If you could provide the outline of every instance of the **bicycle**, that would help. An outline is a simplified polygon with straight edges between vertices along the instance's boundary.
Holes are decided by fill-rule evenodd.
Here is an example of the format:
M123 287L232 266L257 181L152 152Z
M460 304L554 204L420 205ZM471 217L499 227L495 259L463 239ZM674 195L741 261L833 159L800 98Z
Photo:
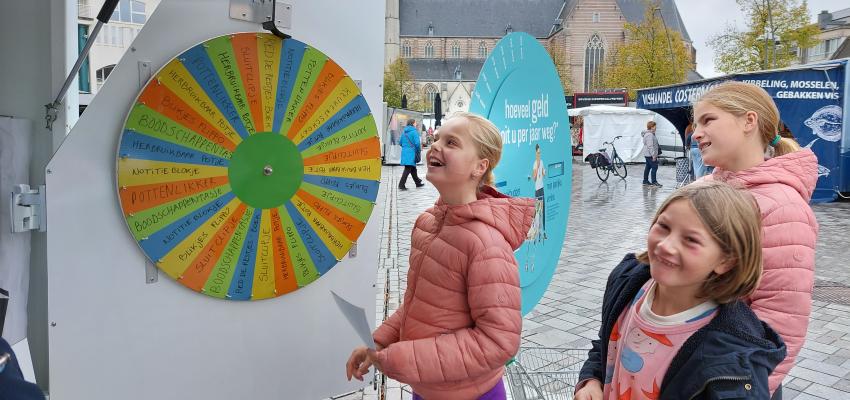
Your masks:
M610 145L612 152L610 157L608 156L607 147L604 147L598 151L607 158L609 162L599 166L596 168L596 173L599 179L604 182L607 180L611 172L623 179L627 178L627 168L625 163L617 152L614 143L618 139L622 138L622 136L615 136L611 142L604 142L602 146L606 146Z

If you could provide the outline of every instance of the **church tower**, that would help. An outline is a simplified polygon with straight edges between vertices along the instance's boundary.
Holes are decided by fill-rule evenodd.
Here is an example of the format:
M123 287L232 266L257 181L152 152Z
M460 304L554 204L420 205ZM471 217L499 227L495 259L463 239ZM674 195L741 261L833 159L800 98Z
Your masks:
M399 13L399 0L386 0L385 33L385 54L384 65L387 66L399 57L399 38L400 34Z

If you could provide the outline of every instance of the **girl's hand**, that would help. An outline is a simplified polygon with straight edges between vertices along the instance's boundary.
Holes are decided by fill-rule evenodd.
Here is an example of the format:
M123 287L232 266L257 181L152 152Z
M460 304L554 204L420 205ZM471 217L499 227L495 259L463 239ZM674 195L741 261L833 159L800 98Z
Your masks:
M589 379L581 389L576 392L574 396L574 400L603 400L603 392L601 382L595 379Z
M377 371L383 371L382 365L381 364L378 358L377 353L376 351L371 349L367 349L367 358Z
M363 381L363 375L368 372L368 369L371 365L367 352L368 348L363 346L354 349L346 365L346 375L349 382L353 376L357 380Z
M363 375L368 374L370 367L374 365L377 370L382 370L381 366L378 360L377 354L375 350L368 349L367 347L362 346L354 349L346 365L346 375L349 382L353 376L357 380L363 381ZM380 345L377 349L381 349Z

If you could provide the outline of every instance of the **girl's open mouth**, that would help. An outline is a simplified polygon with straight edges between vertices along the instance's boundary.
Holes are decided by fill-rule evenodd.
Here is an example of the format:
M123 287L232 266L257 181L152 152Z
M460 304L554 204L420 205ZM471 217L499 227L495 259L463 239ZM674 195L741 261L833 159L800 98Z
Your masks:
M662 257L657 256L655 257L659 262L659 263L667 267L672 268L677 268L680 266L679 265L666 259Z
M441 161L434 158L430 158L428 164L429 166L434 167L441 167L445 165L441 162Z

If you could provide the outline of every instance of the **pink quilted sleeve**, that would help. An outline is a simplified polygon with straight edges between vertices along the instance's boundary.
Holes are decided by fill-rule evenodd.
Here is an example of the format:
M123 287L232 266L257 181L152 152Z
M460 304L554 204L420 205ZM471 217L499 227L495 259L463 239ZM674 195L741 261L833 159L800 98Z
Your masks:
M404 319L404 302L409 301L410 289L410 284L416 280L416 270L412 267L408 269L407 278L407 287L404 295L403 302L396 311L379 326L373 333L373 339L375 343L385 348L394 343L400 341L400 331L401 323ZM411 234L411 240L412 246L410 258L410 265L414 265L413 253L416 249L417 245L420 241L417 237L418 233L418 228L422 225L422 221L428 217L429 213L425 212L418 216Z
M520 311L521 298L517 265L512 252L502 247L491 247L478 254L468 267L467 276L467 298L474 326L430 338L398 342L379 352L378 356L384 373L396 380L408 383L433 383L462 380L475 377L500 368L517 352L520 340L522 318Z
M403 307L399 307L396 311L377 328L373 334L373 339L375 343L385 348L389 346L390 344L398 342L400 335L400 322L403 318Z
M771 393L777 388L793 366L796 357L804 343L811 311L812 293L814 281L815 249L818 227L811 209L806 205L787 203L771 211L763 217L763 261L764 269L760 285L750 298L752 308L759 318L770 325L781 336L787 347L787 357L777 367L769 378L769 385Z

